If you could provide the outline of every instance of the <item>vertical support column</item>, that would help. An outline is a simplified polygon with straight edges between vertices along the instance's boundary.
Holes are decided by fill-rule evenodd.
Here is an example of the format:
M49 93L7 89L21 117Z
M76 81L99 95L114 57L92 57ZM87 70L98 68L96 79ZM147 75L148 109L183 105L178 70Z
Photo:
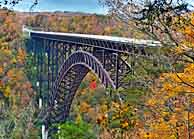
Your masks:
M119 54L117 53L115 54L116 58L116 65L115 63L116 67L114 68L116 68L115 73L116 71L115 76L115 83L116 89L118 89L119 81L118 76L119 78Z
M33 47L32 45L33 49L33 54L32 54L34 58L33 59L33 63L35 67L36 65L36 46L35 41L36 40L32 39L32 43Z
M62 42L60 45L59 52L60 50L60 56L61 54L60 59L59 67L62 66L62 65L66 59L65 47Z
M64 58L65 61L67 58L67 51L66 53L67 49L66 47L63 43L63 49L62 51Z
M58 49L59 45L57 42L55 50L55 65L56 65L55 70L56 74L55 72L56 75L55 78L56 78L58 74L59 64L59 47Z
M42 101L42 97L39 97L39 109L41 109L43 104Z
M68 57L71 55L71 48L69 43L67 46L68 54L67 58Z
M30 42L31 48L30 52L32 52L32 56L31 54L32 58L32 63L33 67L32 67L34 71L35 69L35 57L36 59L35 54L35 43L33 37ZM30 76L30 80L33 80L33 78L34 77ZM33 88L35 86L33 83Z
M158 59L157 59L158 57L156 57L157 56L157 51L156 54L152 54L153 67L158 67ZM156 56L155 56L156 55Z
M115 66L116 64L116 71L115 69L116 74L114 75L116 75L115 80L115 84L117 92L117 96L118 96L121 103L123 103L123 101L118 91L119 85L119 67L120 69L119 60L120 55L117 51L116 56L116 61Z
M47 60L48 56L47 49L47 40L45 39L43 40L42 49L42 59L41 57L42 61L42 94L41 98L42 100L41 104L42 102L42 107L45 106L43 107L47 106L45 104L47 103L45 103L47 99L44 97L48 94L46 94L47 90L46 89L47 79L45 78L47 75Z
M40 54L39 50L40 46L39 45L39 41L37 38L34 42L34 46L35 50L34 56L35 62L34 60L35 64L34 62L35 67L36 79L35 86L37 93L38 91L38 97L37 95L36 99L38 106L40 102L39 103L40 89L40 71L39 66L40 68L40 63L39 52Z
M40 58L39 59L40 63L39 78L39 82L40 86L39 89L40 87L39 92L39 109L43 108L42 107L42 100L43 96L42 92L43 82L42 78L43 72L43 65L44 59L43 55L44 51L43 50L44 44L44 40L41 40L40 46L38 47L40 47L39 52L40 50Z
M49 40L46 41L48 41L47 44L47 51L48 59L47 63L48 61L47 66L47 91L48 89L47 96L49 94L50 88L50 71L51 71L50 67L51 61L50 63L51 57L51 51L50 46L51 48ZM48 98L47 97L47 99L48 99Z
M48 139L48 130L47 130L45 125L42 125L42 139Z
M103 48L102 53L102 59L103 67L105 68L106 63L105 60L105 50Z
M51 88L53 88L54 78L54 67L55 69L54 65L55 67L54 62L54 49L55 51L54 47L54 43L53 41L51 48L51 65L52 63L51 68Z
M134 75L134 71L135 61L135 46L133 45L132 49L131 60L132 74L133 75Z
M37 52L38 54L37 49L37 45L36 40L33 40L34 52L34 62L33 60L34 65L34 69L36 74L36 79L35 86L36 88L38 78L37 73L38 75L38 56Z

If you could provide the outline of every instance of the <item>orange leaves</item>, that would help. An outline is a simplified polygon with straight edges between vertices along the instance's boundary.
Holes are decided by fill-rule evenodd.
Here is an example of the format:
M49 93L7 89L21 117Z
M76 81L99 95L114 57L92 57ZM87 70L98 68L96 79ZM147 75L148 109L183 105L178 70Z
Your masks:
M3 67L0 66L0 74L3 74Z
M16 76L15 69L10 69L7 73L7 77L12 80L16 80Z
M194 36L194 32L193 27L189 26L188 25L185 29L184 33L190 37L193 37Z
M104 29L106 35L110 35L111 33L111 26L110 28L109 26Z
M107 115L101 114L99 115L98 115L96 123L100 125L104 125L103 126L107 124L107 117L108 119Z
M26 55L25 51L21 48L19 48L18 52L17 59L20 64L24 64Z
M90 105L86 102L82 102L80 106L80 111L84 113L88 112L88 111L90 107Z

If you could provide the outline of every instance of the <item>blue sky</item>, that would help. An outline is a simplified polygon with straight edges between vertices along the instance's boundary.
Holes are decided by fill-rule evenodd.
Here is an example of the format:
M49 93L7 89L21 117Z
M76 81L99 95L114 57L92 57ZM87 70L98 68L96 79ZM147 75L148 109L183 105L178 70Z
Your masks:
M100 4L98 0L39 0L39 4L32 10L35 11L75 11L91 13L105 14L107 13L107 9L103 6ZM30 8L33 2L33 0L23 0L23 2L18 5L14 7L14 10L25 11L29 11Z
M39 2L39 3L35 8L34 6L33 11L70 11L91 13L106 14L107 12L107 8L103 7L99 2L99 0L38 0ZM29 11L30 8L34 0L23 0L20 4L15 6L14 8L15 10L24 11ZM194 0L187 0L187 2L192 3L194 6Z

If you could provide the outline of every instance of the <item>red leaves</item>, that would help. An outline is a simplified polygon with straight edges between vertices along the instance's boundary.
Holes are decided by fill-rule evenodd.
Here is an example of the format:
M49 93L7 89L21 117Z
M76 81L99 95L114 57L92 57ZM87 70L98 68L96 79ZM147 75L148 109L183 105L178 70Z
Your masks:
M97 84L95 80L91 82L89 86L90 89L95 90L97 86Z

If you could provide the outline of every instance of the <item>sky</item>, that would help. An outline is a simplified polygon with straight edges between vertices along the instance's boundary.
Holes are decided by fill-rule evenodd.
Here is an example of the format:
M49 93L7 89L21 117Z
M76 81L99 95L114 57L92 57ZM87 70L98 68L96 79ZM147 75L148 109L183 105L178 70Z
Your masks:
M107 8L106 8L99 3L99 0L38 0L39 2L39 3L35 8L34 6L33 11L67 11L82 12L89 13L106 14L107 12ZM34 0L22 0L24 1L14 7L14 10L23 11L29 11L30 8Z
M107 8L105 8L101 3L100 5L99 0L38 0L39 2L39 3L35 8L34 6L33 11L66 11L81 12L90 13L105 14L108 12ZM29 10L32 5L34 0L23 0L22 2L14 7L14 10L23 11L27 11L27 12L31 11ZM185 0L188 2L193 5L194 5L194 0Z

